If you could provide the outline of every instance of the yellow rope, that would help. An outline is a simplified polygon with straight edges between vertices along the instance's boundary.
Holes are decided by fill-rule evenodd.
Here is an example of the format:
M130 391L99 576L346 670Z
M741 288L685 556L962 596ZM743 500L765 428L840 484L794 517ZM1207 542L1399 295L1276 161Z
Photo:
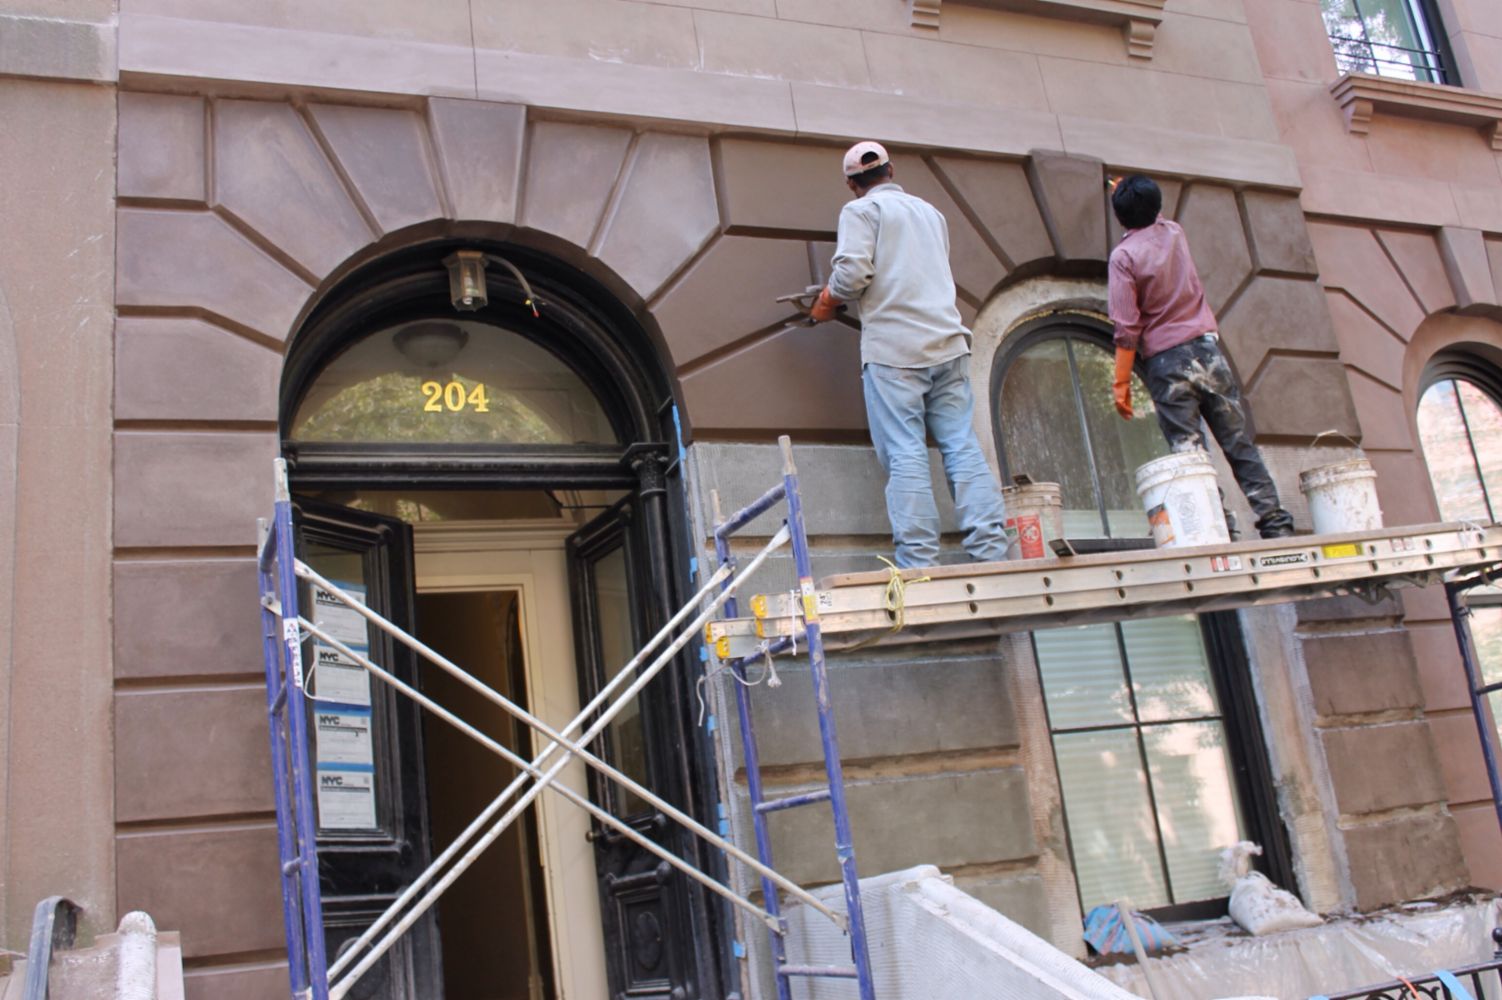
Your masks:
M889 576L884 595L884 608L894 623L886 633L879 633L847 648L847 651L859 650L893 634L901 632L905 626L906 586L910 583L918 583L931 582L932 577L927 575L911 580L905 580L900 569L891 561L884 557L877 556L889 568Z

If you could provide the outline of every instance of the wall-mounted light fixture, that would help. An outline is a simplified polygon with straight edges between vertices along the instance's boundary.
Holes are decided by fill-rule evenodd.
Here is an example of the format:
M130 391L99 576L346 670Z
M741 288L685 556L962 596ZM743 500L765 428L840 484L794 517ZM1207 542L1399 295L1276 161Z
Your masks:
M404 358L422 368L433 369L451 363L466 345L468 340L468 333L456 323L439 321L421 321L406 325L393 336L393 345Z
M485 273L487 262L485 254L478 250L459 250L444 259L444 264L448 270L452 305L459 311L474 311L484 308L488 303L488 297Z

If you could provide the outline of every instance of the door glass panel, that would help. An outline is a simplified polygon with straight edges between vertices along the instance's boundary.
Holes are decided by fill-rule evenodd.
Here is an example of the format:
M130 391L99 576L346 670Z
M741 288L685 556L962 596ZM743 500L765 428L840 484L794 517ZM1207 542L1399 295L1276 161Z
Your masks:
M1112 536L1133 537L1148 534L1148 524L1135 484L1135 471L1142 464L1167 454L1170 450L1157 423L1151 398L1142 379L1134 374L1132 379L1134 419L1124 421L1115 410L1112 394L1114 375L1114 353L1101 345L1081 339L1073 342L1089 440L1094 451L1109 531Z
M1202 717L1219 714L1199 624L1192 616L1181 616L1124 622L1121 626L1140 718L1143 722Z
M477 321L444 319L412 322L382 329L354 343L324 368L303 398L291 425L291 440L303 442L382 443L431 442L520 445L614 443L618 440L598 400L578 375L550 352L508 329Z
M1034 639L1051 725L1055 730L1114 724L1132 719L1130 699L1122 667L1115 628L1111 624L1036 631Z
M1026 474L1038 482L1057 482L1061 485L1066 533L1098 537L1102 527L1076 402L1066 342L1061 339L1046 341L1028 349L1009 365L1003 382L998 415L998 429L1009 475Z
M1143 738L1153 784L1164 853L1167 859L1175 898L1180 901L1210 898L1222 895L1226 888L1217 876L1220 850L1242 839L1242 827L1230 782L1230 769L1223 726L1217 721L1144 727Z
M311 671L310 690L319 700L310 713L316 775L316 802L320 829L327 832L369 830L378 827L378 791L385 778L377 772L374 714L380 708L373 701L370 675L357 663L331 645L315 637L306 656ZM353 651L370 657L369 624L355 611L317 586L308 588L304 615ZM310 541L303 546L303 561L335 586L363 603L370 590L363 554Z
M1460 399L1480 473L1480 477L1489 501L1491 517L1495 521L1502 496L1502 410L1492 398L1476 386L1467 382L1458 382Z
M1133 730L1120 730L1055 735L1054 744L1082 905L1086 909L1127 896L1138 909L1168 904L1169 900L1156 843L1155 825L1146 782Z
M1447 521L1462 520L1491 521L1490 513L1461 408L1458 384L1455 380L1443 380L1429 387L1421 399L1417 413L1417 423L1431 482L1442 517Z
M595 562L593 568L593 584L601 653L607 683L632 657L636 651L631 623L631 609L628 590L625 549L618 546ZM609 723L607 730L613 765L632 779L644 785L648 782L645 736L639 695ZM620 815L632 815L649 809L645 801L631 791L613 783L612 799Z

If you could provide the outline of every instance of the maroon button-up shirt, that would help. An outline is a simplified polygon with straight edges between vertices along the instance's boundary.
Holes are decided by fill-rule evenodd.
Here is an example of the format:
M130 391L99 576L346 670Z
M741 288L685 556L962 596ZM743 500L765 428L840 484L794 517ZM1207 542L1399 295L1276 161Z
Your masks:
M1152 226L1127 231L1110 256L1108 273L1109 289L1109 314L1114 326L1114 343L1121 348L1135 350L1147 358L1217 329L1217 321L1205 301L1204 290L1189 251L1187 240L1180 225L1160 216Z

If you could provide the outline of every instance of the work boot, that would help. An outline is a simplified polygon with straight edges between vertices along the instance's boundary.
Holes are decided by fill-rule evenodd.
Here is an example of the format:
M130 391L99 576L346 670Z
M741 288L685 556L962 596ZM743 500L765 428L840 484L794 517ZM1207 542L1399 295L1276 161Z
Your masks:
M1281 508L1267 515L1256 522L1256 527L1261 538L1266 539L1294 536L1294 525L1292 517Z

